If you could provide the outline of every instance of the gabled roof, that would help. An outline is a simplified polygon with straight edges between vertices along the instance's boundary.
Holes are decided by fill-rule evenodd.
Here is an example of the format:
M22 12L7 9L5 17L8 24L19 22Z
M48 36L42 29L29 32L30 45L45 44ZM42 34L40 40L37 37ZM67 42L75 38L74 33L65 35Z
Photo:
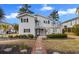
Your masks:
M43 17L48 19L50 18L39 14L35 14L35 16L38 16Z
M74 17L76 18L73 18L69 20L63 22L62 24L65 23L75 20L79 19L79 17Z
M22 14L18 14L17 18L22 17L27 15L33 17L39 16L42 17L49 19L51 18L38 14L32 14L24 13L20 13Z
M34 14L22 13L20 14L18 14L17 18L19 18L27 15L33 17L34 17Z

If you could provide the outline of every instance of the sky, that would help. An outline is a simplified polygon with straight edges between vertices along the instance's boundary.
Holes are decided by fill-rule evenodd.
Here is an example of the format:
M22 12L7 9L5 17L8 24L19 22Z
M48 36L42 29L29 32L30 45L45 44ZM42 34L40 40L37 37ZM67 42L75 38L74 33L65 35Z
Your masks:
M52 11L56 9L57 10L58 10L59 17L59 21L63 22L70 19L77 17L77 14L75 12L77 7L79 7L79 4L28 4L32 7L29 9L35 13L35 14L39 14L45 16L49 16ZM22 4L0 4L0 6L3 10L5 14L5 18L6 16L5 21L8 23L14 24L19 23L19 19L16 18L17 15L19 10L22 6Z

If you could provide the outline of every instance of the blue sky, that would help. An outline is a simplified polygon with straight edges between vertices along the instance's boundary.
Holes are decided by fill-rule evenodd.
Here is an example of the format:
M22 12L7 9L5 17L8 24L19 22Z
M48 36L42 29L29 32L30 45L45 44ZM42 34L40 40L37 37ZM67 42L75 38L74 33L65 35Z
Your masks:
M60 17L60 19L59 19L61 22L71 19L78 16L76 14L75 12L77 7L79 7L79 5L77 4L31 4L30 3L31 7L30 9L36 14L40 14L45 16L49 16L50 13L55 9L56 9L60 12L58 12ZM0 4L0 7L4 10L6 19L5 18L6 22L13 24L18 23L19 23L19 21L16 17L17 13L20 7L21 9L22 5L20 4Z

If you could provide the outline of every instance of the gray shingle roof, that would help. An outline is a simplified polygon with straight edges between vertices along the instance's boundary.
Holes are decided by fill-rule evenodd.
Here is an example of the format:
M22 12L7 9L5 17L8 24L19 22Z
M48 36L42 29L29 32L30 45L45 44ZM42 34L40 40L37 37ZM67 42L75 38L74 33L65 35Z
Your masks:
M74 17L76 18L73 18L69 20L63 22L63 23L61 24L66 23L70 21L72 21L78 19L79 19L79 17Z

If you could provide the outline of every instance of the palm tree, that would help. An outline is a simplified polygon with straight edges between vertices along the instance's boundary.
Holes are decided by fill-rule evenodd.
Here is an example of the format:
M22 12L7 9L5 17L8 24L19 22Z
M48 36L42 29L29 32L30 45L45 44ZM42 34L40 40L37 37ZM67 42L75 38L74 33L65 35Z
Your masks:
M33 13L31 14L35 13L33 12L28 8L31 8L31 6L27 4L25 4L21 7L23 8L20 8L19 12L25 12L23 13L27 12L28 13Z
M0 21L1 21L5 18L4 14L5 15L3 10L4 9L0 8Z

